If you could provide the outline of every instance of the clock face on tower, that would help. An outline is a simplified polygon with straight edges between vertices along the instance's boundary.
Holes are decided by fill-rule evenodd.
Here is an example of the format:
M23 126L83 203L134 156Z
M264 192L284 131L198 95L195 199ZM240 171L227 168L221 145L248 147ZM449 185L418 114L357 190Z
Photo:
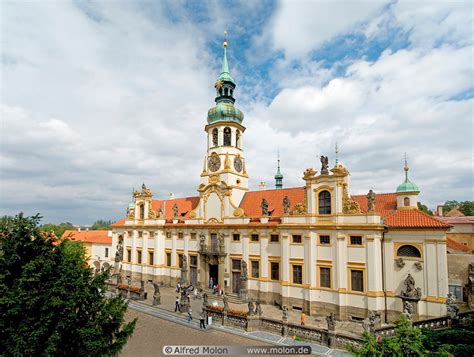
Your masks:
M208 160L208 167L211 172L215 172L218 171L221 165L221 161L219 157L216 153L212 153Z
M241 172L242 170L242 160L239 156L235 157L234 162L234 167L237 172Z

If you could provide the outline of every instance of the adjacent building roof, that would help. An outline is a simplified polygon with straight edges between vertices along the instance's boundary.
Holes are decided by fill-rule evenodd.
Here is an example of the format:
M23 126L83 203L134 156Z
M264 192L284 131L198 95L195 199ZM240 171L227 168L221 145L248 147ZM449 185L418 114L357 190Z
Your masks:
M92 230L88 231L66 230L60 239L68 238L75 241L81 241L86 243L90 243L111 244L112 242L112 237L108 235L108 230Z
M474 216L466 216L452 217L448 217L442 216L444 217L437 217L435 218L450 225L457 224L474 224Z
M376 198L375 207L376 213L383 217L384 217L396 211L397 207L396 194L394 193L382 193L380 194L376 194ZM358 203L360 207L363 212L367 212L368 208L367 199L365 195L352 195L351 198Z
M415 208L413 209L404 209L396 211L383 218L384 224L390 227L395 228L434 228L447 229L451 227L450 225L440 221L433 217Z
M469 252L469 247L448 237L447 238L447 248L456 251Z

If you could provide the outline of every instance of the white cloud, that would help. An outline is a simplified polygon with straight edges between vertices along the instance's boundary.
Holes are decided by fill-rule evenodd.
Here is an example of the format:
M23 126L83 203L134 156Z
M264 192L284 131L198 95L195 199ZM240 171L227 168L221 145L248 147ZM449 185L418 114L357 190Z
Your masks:
M337 1L282 1L271 23L269 31L270 40L274 48L283 50L286 56L291 57L304 55L320 45L336 36L353 30L362 22L366 21L370 17L375 15L381 11L388 1L347 1L343 2Z

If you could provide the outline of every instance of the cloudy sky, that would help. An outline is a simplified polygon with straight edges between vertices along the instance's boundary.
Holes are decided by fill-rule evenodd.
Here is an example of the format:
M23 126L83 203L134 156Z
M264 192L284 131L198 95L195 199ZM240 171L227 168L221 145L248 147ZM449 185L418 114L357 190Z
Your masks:
M351 173L351 193L393 192L403 180L403 156L407 152L411 178L421 189L421 201L432 207L449 199L473 199L473 28L472 1L417 2L411 1L187 1L126 1L45 1L25 2L1 1L1 151L0 214L42 213L45 222L89 224L98 219L117 219L123 217L133 189L145 182L158 197L195 195L206 147L205 129L207 110L214 104L213 84L221 66L223 30L229 31L229 64L236 83L236 105L245 112L245 156L253 190L262 179L273 187L277 154L280 150L285 187L303 186L302 173L308 167L320 168L319 155L326 154L333 165L336 140L340 149L339 157Z

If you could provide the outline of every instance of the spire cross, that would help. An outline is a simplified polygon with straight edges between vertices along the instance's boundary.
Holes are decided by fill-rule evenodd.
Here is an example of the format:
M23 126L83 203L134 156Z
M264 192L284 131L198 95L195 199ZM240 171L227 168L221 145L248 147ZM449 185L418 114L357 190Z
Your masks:
M280 169L280 160L279 149L277 152L278 169Z
M408 180L408 172L409 168L407 162L407 155L405 151L404 160L404 167L405 175L405 179Z

